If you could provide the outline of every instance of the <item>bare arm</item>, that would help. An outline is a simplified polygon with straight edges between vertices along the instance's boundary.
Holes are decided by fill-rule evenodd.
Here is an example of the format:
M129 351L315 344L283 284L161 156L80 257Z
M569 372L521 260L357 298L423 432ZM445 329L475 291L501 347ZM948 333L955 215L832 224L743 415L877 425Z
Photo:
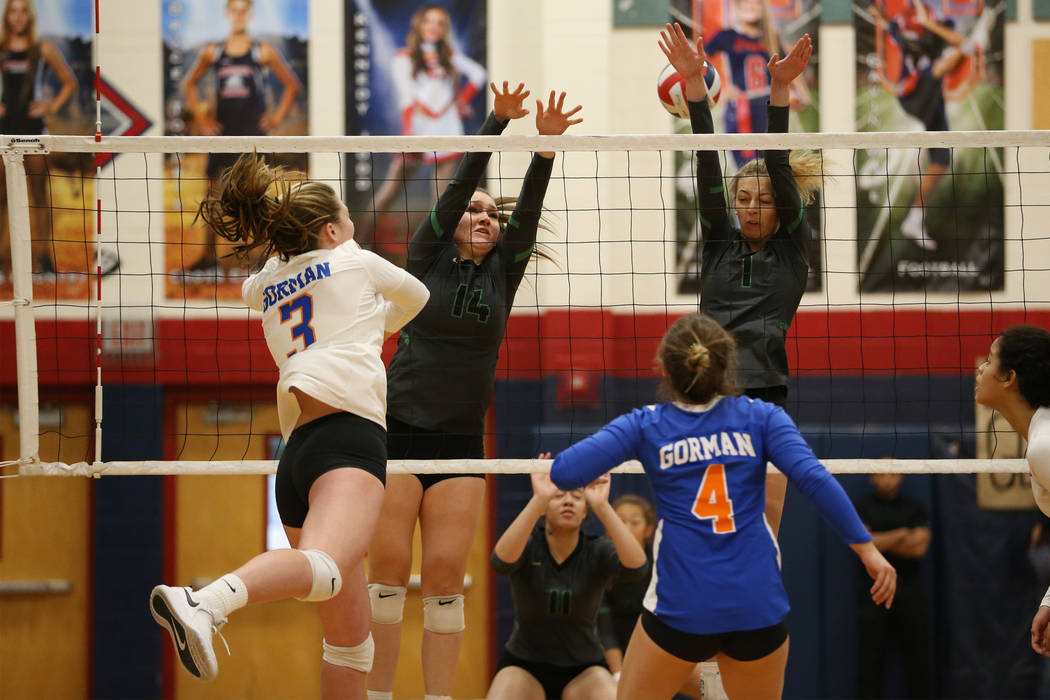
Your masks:
M517 561L522 555L526 545L536 524L545 512L547 504L544 500L534 495L496 542L493 551L495 557L509 564Z
M77 85L77 81L68 64L60 51L48 41L42 41L41 46L41 55L50 69L54 72L61 82L62 86L55 98L36 109L41 113L33 116L50 116L55 114L61 109L74 93ZM31 106L31 113L35 110Z
M920 22L924 28L930 31L948 43L953 46L959 46L965 41L965 37L949 27L940 23L930 15L929 11L923 0L913 0L912 3Z
M191 112L193 121L198 131L204 135L217 135L221 132L219 126L215 120L208 117L198 94L197 84L209 68L214 64L216 45L212 44L204 48L200 53L189 75L184 82L183 89L187 106Z
M904 527L900 527L892 530L877 532L872 532L873 543L880 552L890 552L901 543L903 542L908 533L908 529Z
M300 83L285 61L282 55L271 44L263 43L260 47L260 60L261 64L271 69L282 84L283 90L278 106L272 114L263 117L260 125L265 133L277 128L284 120L289 112L300 89Z
M493 551L493 560L499 560L508 566L520 560L534 527L538 521L545 513L548 503L557 490L547 474L535 474L531 474L533 496L519 514L496 542ZM540 454L539 459L549 459L550 454Z
M896 556L912 559L921 559L926 555L931 541L931 530L927 527L918 527L914 528L906 528L905 536L894 546L885 551Z
M604 475L587 487L585 493L589 505L604 527L607 535L614 545L618 557L622 566L631 569L638 569L646 565L647 559L644 550L619 517L608 501L608 497L610 480L608 475Z

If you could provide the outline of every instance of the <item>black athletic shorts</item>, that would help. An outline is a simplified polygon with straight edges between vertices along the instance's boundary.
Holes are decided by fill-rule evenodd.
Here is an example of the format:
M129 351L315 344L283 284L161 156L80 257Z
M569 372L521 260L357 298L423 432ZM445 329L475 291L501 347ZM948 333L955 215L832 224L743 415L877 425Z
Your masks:
M388 459L395 460L480 459L484 458L484 439L482 435L467 435L428 430L408 424L388 414L387 419L387 437ZM461 477L486 478L484 474L416 474L424 490L446 479Z
M545 696L549 700L560 700L565 686L582 673L593 666L598 666L609 669L604 659L591 664L568 666L560 666L552 664L529 661L520 658L504 650L499 662L497 672L501 669L507 667L520 667L535 678L543 688Z
M647 609L642 609L641 620L644 630L659 647L673 656L692 663L707 661L720 652L737 661L752 661L765 657L779 648L788 637L788 629L785 621L772 626L756 630L736 631L717 634L693 634L680 631L668 625Z
M279 514L284 525L297 528L302 527L308 510L308 497L311 486L323 474L334 469L350 467L361 469L372 474L385 484L386 468L386 435L384 429L375 422L347 412L338 412L321 417L298 427L291 434L279 462L275 483L275 495Z

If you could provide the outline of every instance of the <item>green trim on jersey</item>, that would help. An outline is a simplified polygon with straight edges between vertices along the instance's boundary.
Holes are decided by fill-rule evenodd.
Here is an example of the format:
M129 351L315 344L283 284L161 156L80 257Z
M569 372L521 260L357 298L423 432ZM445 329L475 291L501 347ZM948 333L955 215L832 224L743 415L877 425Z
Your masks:
M514 262L517 263L528 259L532 254L535 249L535 243L527 249L514 257Z

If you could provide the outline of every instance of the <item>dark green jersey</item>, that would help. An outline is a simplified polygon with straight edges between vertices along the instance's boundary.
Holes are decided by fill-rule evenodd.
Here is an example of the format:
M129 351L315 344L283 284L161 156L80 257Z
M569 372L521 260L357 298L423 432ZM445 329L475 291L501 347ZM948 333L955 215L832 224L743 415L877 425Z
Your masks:
M789 151L769 150L763 154L774 194L780 224L773 236L760 250L753 252L731 221L724 195L724 185L717 152L697 151L697 192L703 243L701 269L701 311L713 318L735 337L739 356L738 381L742 388L788 386L788 366L785 345L786 335L806 288L811 231L789 162ZM689 103L692 131L699 134L713 134L712 118L706 101ZM788 107L767 106L769 132L786 133L788 129Z
M636 570L622 567L612 541L606 537L580 533L578 545L571 555L559 564L555 562L549 550L542 523L535 528L520 558L514 563L503 562L494 553L491 560L494 570L501 574L510 574L512 596L515 613L515 626L506 646L508 652L524 660L564 666L584 665L603 662L604 652L597 628L598 613L606 590L620 577L635 580L643 578L648 573L648 564Z
M496 363L515 295L533 251L544 198L554 160L535 155L528 170L513 213L498 244L479 265L460 258L453 237L457 225L466 210L489 161L491 153L475 152L464 154L455 175L410 242L407 269L427 286L431 296L423 310L401 332L397 350L388 369L388 413L401 421L420 428L458 434L478 435L484 433L484 418L492 398ZM478 134L499 134L506 127L491 113Z

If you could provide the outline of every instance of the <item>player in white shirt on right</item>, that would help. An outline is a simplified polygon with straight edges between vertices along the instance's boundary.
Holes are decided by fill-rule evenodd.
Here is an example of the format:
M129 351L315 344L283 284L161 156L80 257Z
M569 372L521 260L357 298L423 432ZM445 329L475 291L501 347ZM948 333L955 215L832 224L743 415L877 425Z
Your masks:
M1030 468L1032 489L1037 505L1044 514L1050 515L1050 331L1029 325L1017 325L1004 329L992 344L988 356L978 368L976 378L976 401L1001 413L1015 431L1027 441L1026 458ZM1050 657L1050 590L1048 590L1032 622L1030 643L1037 653Z
M150 610L157 622L169 631L183 667L198 679L211 681L218 672L212 641L230 613L247 604L292 598L325 604L318 607L324 632L321 681L322 697L365 698L365 681L375 651L370 633L371 609L362 563L381 511L386 473L386 371L380 355L384 339L420 312L430 293L414 276L360 247L353 241L354 228L346 207L328 184L293 179L279 168L269 168L259 156L246 153L222 177L219 190L203 200L199 214L216 233L234 243L239 256L261 247L266 266L242 285L247 306L261 312L267 345L279 370L278 410L282 433L287 443L277 470L276 503L293 549L267 551L199 590L158 585L150 596Z

